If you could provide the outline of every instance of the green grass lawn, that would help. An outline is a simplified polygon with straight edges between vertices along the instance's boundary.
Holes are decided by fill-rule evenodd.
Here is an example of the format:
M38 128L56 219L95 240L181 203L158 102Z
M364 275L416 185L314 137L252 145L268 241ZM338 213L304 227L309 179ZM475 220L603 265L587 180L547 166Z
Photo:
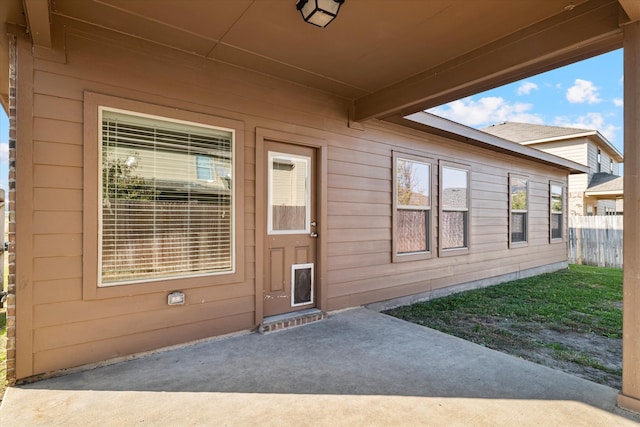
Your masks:
M578 265L573 265L567 270L551 273L476 290L469 291L434 300L419 303L390 310L387 314L442 331L494 349L519 356L526 359L549 365L557 364L561 368L576 373L581 370L589 370L587 378L614 386L618 384L621 373L620 353L622 332L622 270ZM615 377L604 380L601 376Z

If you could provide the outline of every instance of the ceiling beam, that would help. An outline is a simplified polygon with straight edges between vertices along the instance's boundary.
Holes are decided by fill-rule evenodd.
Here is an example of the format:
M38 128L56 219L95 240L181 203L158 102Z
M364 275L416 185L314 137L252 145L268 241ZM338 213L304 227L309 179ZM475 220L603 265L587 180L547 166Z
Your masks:
M28 30L31 36L34 45L48 48L52 48L52 43L50 19L50 9L48 0L23 0L24 8L27 20Z
M374 118L381 119L398 114L405 115L420 111L515 81L606 52L622 46L622 31L620 27L620 5L617 0L591 0L576 7L489 44L389 87L355 100L353 108L353 120L359 122Z
M618 0L624 10L630 19L631 22L635 21L640 20L640 1L636 0Z

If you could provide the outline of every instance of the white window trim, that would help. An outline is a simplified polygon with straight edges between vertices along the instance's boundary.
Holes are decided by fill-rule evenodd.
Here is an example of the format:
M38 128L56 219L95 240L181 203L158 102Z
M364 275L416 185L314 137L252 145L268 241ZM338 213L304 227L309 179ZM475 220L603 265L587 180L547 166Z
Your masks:
M311 184L311 167L312 159L306 156L270 151L268 154L268 183L267 206L267 231L269 235L279 235L308 234L311 232ZM305 219L305 228L297 230L273 230L273 208L271 195L273 194L273 166L273 159L276 157L299 159L304 160L307 164L305 180L305 202L306 206Z

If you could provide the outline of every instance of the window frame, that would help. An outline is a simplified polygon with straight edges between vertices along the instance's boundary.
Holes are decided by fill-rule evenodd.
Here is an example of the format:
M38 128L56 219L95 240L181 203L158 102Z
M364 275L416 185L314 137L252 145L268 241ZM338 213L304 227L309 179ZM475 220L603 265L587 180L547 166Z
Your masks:
M530 230L529 223L530 191L530 180L529 176L515 173L509 173L508 180L509 213L508 222L508 231L509 247L511 248L524 247L529 245L529 240L530 236L529 231ZM526 181L526 210L513 210L512 205L513 196L512 189L512 180L519 179ZM512 240L513 234L512 235L513 227L513 213L526 213L525 230L525 240L515 242Z
M209 286L243 282L245 269L244 230L244 124L239 121L217 117L202 113L173 108L89 92L84 92L84 118L83 219L83 299L87 300L130 296L170 290L181 290ZM233 268L231 272L209 273L100 285L100 256L101 211L100 188L102 176L101 157L102 143L99 139L101 124L101 108L157 118L163 120L189 123L206 127L221 128L233 131L232 152L233 199L232 206L233 224L232 228L233 260Z
M470 253L470 249L472 245L471 233L472 229L471 180L472 169L470 165L466 164L442 160L440 160L438 170L438 222L438 253L440 257L464 255ZM443 192L443 172L444 168L461 170L467 173L467 204L466 238L466 246L458 248L443 248L442 241L442 226L441 222L443 217L443 212L448 211L444 209Z
M548 189L549 193L548 203L549 211L549 243L560 243L564 242L567 234L566 225L567 218L566 217L567 206L566 193L566 187L564 183L557 181L549 181L549 185ZM552 189L554 185L560 187L561 191L562 202L561 203L562 207L561 216L561 237L557 238L553 237L553 217L554 213L552 207L552 200L553 194Z
M392 153L392 261L393 263L424 260L433 258L435 237L434 234L434 217L433 213L434 195L436 188L434 177L434 158L394 151ZM397 213L400 208L397 202L398 195L397 186L397 162L401 159L419 163L429 165L429 207L422 210L427 211L427 251L406 253L399 254L397 251L397 241L398 235L397 231L398 217Z

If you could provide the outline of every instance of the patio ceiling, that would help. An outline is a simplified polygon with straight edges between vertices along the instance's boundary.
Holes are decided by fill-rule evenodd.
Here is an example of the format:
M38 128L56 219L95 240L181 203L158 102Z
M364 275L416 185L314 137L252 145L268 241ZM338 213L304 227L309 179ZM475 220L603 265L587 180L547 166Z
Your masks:
M26 27L36 47L50 48L53 43L54 28L65 19L77 20L215 60L250 69L333 94L352 101L351 120L358 121L409 114L620 47L622 43L621 25L640 18L639 1L632 0L346 0L337 19L323 30L304 22L295 7L296 0L218 0L214 1L162 0L4 0L0 6L0 22ZM0 76L0 95L6 106L7 92L6 72ZM8 64L6 40L0 40L0 64Z

